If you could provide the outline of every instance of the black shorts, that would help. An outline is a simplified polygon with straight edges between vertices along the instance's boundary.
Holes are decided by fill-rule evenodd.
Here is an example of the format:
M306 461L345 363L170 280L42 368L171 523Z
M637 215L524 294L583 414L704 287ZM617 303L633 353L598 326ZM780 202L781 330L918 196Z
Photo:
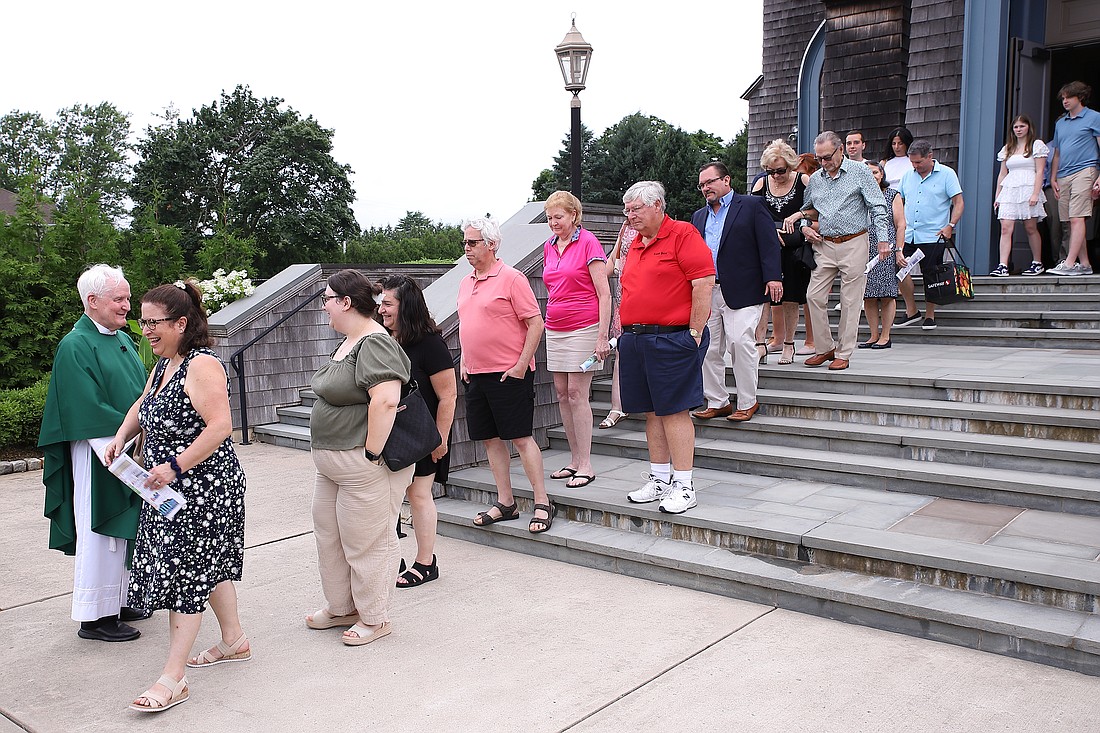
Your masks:
M927 280L930 270L934 267L942 263L945 250L950 243L942 242L932 243L905 243L903 247L903 257L908 258L919 249L924 252L924 258L917 264L923 277Z
M484 440L499 438L505 440L531 436L533 432L534 390L534 374L529 370L523 379L508 378L501 383L502 373L481 373L468 375L469 380L465 385L465 398L467 427L470 440Z
M414 477L433 475L435 483L446 484L449 474L449 462L451 453L448 451L439 462L434 461L430 455L415 464Z

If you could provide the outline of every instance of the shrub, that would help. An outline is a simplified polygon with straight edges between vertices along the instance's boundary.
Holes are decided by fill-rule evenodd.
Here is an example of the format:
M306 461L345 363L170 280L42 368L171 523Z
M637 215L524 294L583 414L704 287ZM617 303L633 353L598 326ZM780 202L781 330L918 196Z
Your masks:
M39 431L45 404L49 379L49 375L45 375L28 388L0 390L0 447L7 448L19 446L33 446L37 444Z

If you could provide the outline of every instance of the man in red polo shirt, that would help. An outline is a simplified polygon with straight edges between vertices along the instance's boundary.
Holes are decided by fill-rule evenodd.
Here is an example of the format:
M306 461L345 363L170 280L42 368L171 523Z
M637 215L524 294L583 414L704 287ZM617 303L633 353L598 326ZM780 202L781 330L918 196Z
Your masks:
M624 196L624 216L639 235L625 255L621 285L620 385L624 413L645 413L647 441L651 466L646 485L628 494L628 500L637 504L658 501L661 512L681 513L697 505L692 479L695 433L689 410L703 403L702 364L709 344L708 321L716 271L709 248L692 224L671 219L664 212L666 193L661 183L644 180L633 185Z

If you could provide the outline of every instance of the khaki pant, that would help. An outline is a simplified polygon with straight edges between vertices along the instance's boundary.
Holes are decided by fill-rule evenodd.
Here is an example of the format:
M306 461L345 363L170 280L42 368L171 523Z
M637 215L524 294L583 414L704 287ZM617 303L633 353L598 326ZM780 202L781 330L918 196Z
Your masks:
M388 621L388 610L395 588L399 559L399 547L395 529L406 487L412 482L414 465L394 473L367 460L360 449L347 451L313 450L312 454L317 470L312 511L322 589L330 615L347 615L357 610L363 624L374 625Z
M807 308L812 325L817 353L822 354L834 349L836 358L848 360L855 348L865 289L869 242L868 235L864 233L847 241L837 244L824 241L813 246L817 267L812 271L807 293ZM837 339L833 342L828 313L828 299L834 280L839 272L841 282L840 286L841 308Z
M710 343L703 364L703 380L704 394L709 408L721 408L727 406L730 401L725 379L726 354L731 355L737 395L737 409L747 410L757 402L759 356L755 344L755 330L760 320L764 306L760 304L739 309L732 309L727 307L719 285L713 289L711 312L707 324L710 334Z

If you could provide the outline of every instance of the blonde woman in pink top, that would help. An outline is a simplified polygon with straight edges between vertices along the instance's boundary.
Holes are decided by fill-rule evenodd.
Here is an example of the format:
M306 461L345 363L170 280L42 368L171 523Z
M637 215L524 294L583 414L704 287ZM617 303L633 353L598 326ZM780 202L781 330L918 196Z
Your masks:
M608 333L611 315L611 295L605 267L606 257L602 246L592 233L580 227L582 209L580 201L569 192L559 191L550 196L545 205L548 224L553 234L544 245L543 280L548 292L546 315L547 368L553 375L555 390L571 454L568 465L549 475L553 479L566 480L567 488L582 488L596 479L591 460L592 412L589 396L593 374L602 364L590 371L583 371L580 364L594 354L601 363L609 354Z

